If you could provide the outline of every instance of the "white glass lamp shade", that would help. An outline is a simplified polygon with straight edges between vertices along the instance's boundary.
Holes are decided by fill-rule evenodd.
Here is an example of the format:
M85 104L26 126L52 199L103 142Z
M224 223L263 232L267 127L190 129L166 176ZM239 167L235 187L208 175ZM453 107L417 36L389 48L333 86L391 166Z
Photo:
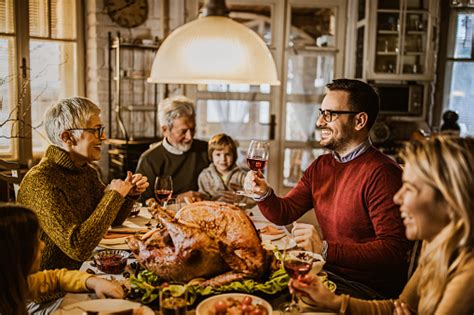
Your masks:
M161 45L155 57L148 82L155 83L194 84L244 84L259 85L264 84L279 85L275 63L269 50L261 38L253 31L227 17L219 16L205 16L188 23L178 28L169 35Z

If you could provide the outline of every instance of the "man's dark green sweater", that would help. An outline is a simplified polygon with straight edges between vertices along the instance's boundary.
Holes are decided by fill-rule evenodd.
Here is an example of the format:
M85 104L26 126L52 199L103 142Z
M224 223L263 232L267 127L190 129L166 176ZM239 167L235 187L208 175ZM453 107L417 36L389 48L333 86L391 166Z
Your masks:
M154 197L153 188L156 176L172 176L173 182L173 194L177 195L191 190L198 191L198 177L201 171L209 165L208 153L207 149L208 147L207 142L195 139L194 138L191 148L182 154L174 154L167 151L164 147L161 142L143 153L139 160L136 172L142 174L147 177L150 185L146 191L141 196L141 200L144 201L149 198Z

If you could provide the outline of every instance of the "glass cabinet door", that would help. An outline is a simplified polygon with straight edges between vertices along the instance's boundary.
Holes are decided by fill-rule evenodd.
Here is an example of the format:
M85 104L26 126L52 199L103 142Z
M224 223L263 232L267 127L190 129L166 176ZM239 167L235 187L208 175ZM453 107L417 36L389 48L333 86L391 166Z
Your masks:
M375 3L374 11L374 17L375 29L372 43L373 59L369 79L386 79L411 80L428 79L432 76L431 69L428 65L431 61L434 53L434 43L431 39L433 30L433 20L436 15L437 5L437 1L419 0L384 0Z
M377 28L375 55L375 72L380 73L398 73L397 65L399 64L399 56L401 40L400 35L402 14L401 9L401 1L397 0L393 0L391 1L379 1L376 14L377 20L376 30Z
M290 0L287 8L288 26L287 24L285 61L286 73L286 83L284 87L284 129L282 143L283 163L280 190L284 192L292 188L301 177L305 169L320 155L324 153L324 149L319 147L319 133L316 128L317 113L326 92L325 86L335 78L340 77L342 73L342 55L344 43L343 38L345 26L344 16L346 7L342 1L306 1Z
M405 74L421 74L425 72L426 68L427 39L427 32L429 17L429 2L421 0L407 0L406 3L403 20L405 21L404 34L403 51L401 63L402 67L401 71Z

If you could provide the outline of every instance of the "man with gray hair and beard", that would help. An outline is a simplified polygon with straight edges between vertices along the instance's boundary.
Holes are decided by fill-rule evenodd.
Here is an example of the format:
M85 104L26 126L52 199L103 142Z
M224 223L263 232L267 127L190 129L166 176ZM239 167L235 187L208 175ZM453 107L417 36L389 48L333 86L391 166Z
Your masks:
M142 194L141 198L142 202L154 196L153 191L153 185L157 176L171 176L173 181L173 193L180 200L189 202L193 202L202 200L204 196L197 192L198 188L197 180L201 171L209 165L208 154L207 152L208 148L207 142L194 139L195 129L195 113L193 101L184 96L175 96L162 100L159 105L158 112L159 121L163 135L163 140L143 153L138 161L137 171L147 177L150 183L150 187Z

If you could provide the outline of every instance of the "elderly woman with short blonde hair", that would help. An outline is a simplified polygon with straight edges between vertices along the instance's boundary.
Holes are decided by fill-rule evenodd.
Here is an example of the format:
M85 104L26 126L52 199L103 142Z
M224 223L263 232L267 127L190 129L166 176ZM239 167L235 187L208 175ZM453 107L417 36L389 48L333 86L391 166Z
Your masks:
M90 163L100 160L102 146L106 136L100 115L100 108L88 99L80 97L72 97L63 99L48 108L44 121L46 132L51 143L41 161L27 173L21 183L17 201L32 209L38 217L41 229L40 237L45 243L41 269L56 269L60 268L79 269L83 261L88 259L105 234L110 225L119 225L127 218L136 199L148 186L146 177L128 172L126 180L114 179L107 187L100 179L96 170Z

